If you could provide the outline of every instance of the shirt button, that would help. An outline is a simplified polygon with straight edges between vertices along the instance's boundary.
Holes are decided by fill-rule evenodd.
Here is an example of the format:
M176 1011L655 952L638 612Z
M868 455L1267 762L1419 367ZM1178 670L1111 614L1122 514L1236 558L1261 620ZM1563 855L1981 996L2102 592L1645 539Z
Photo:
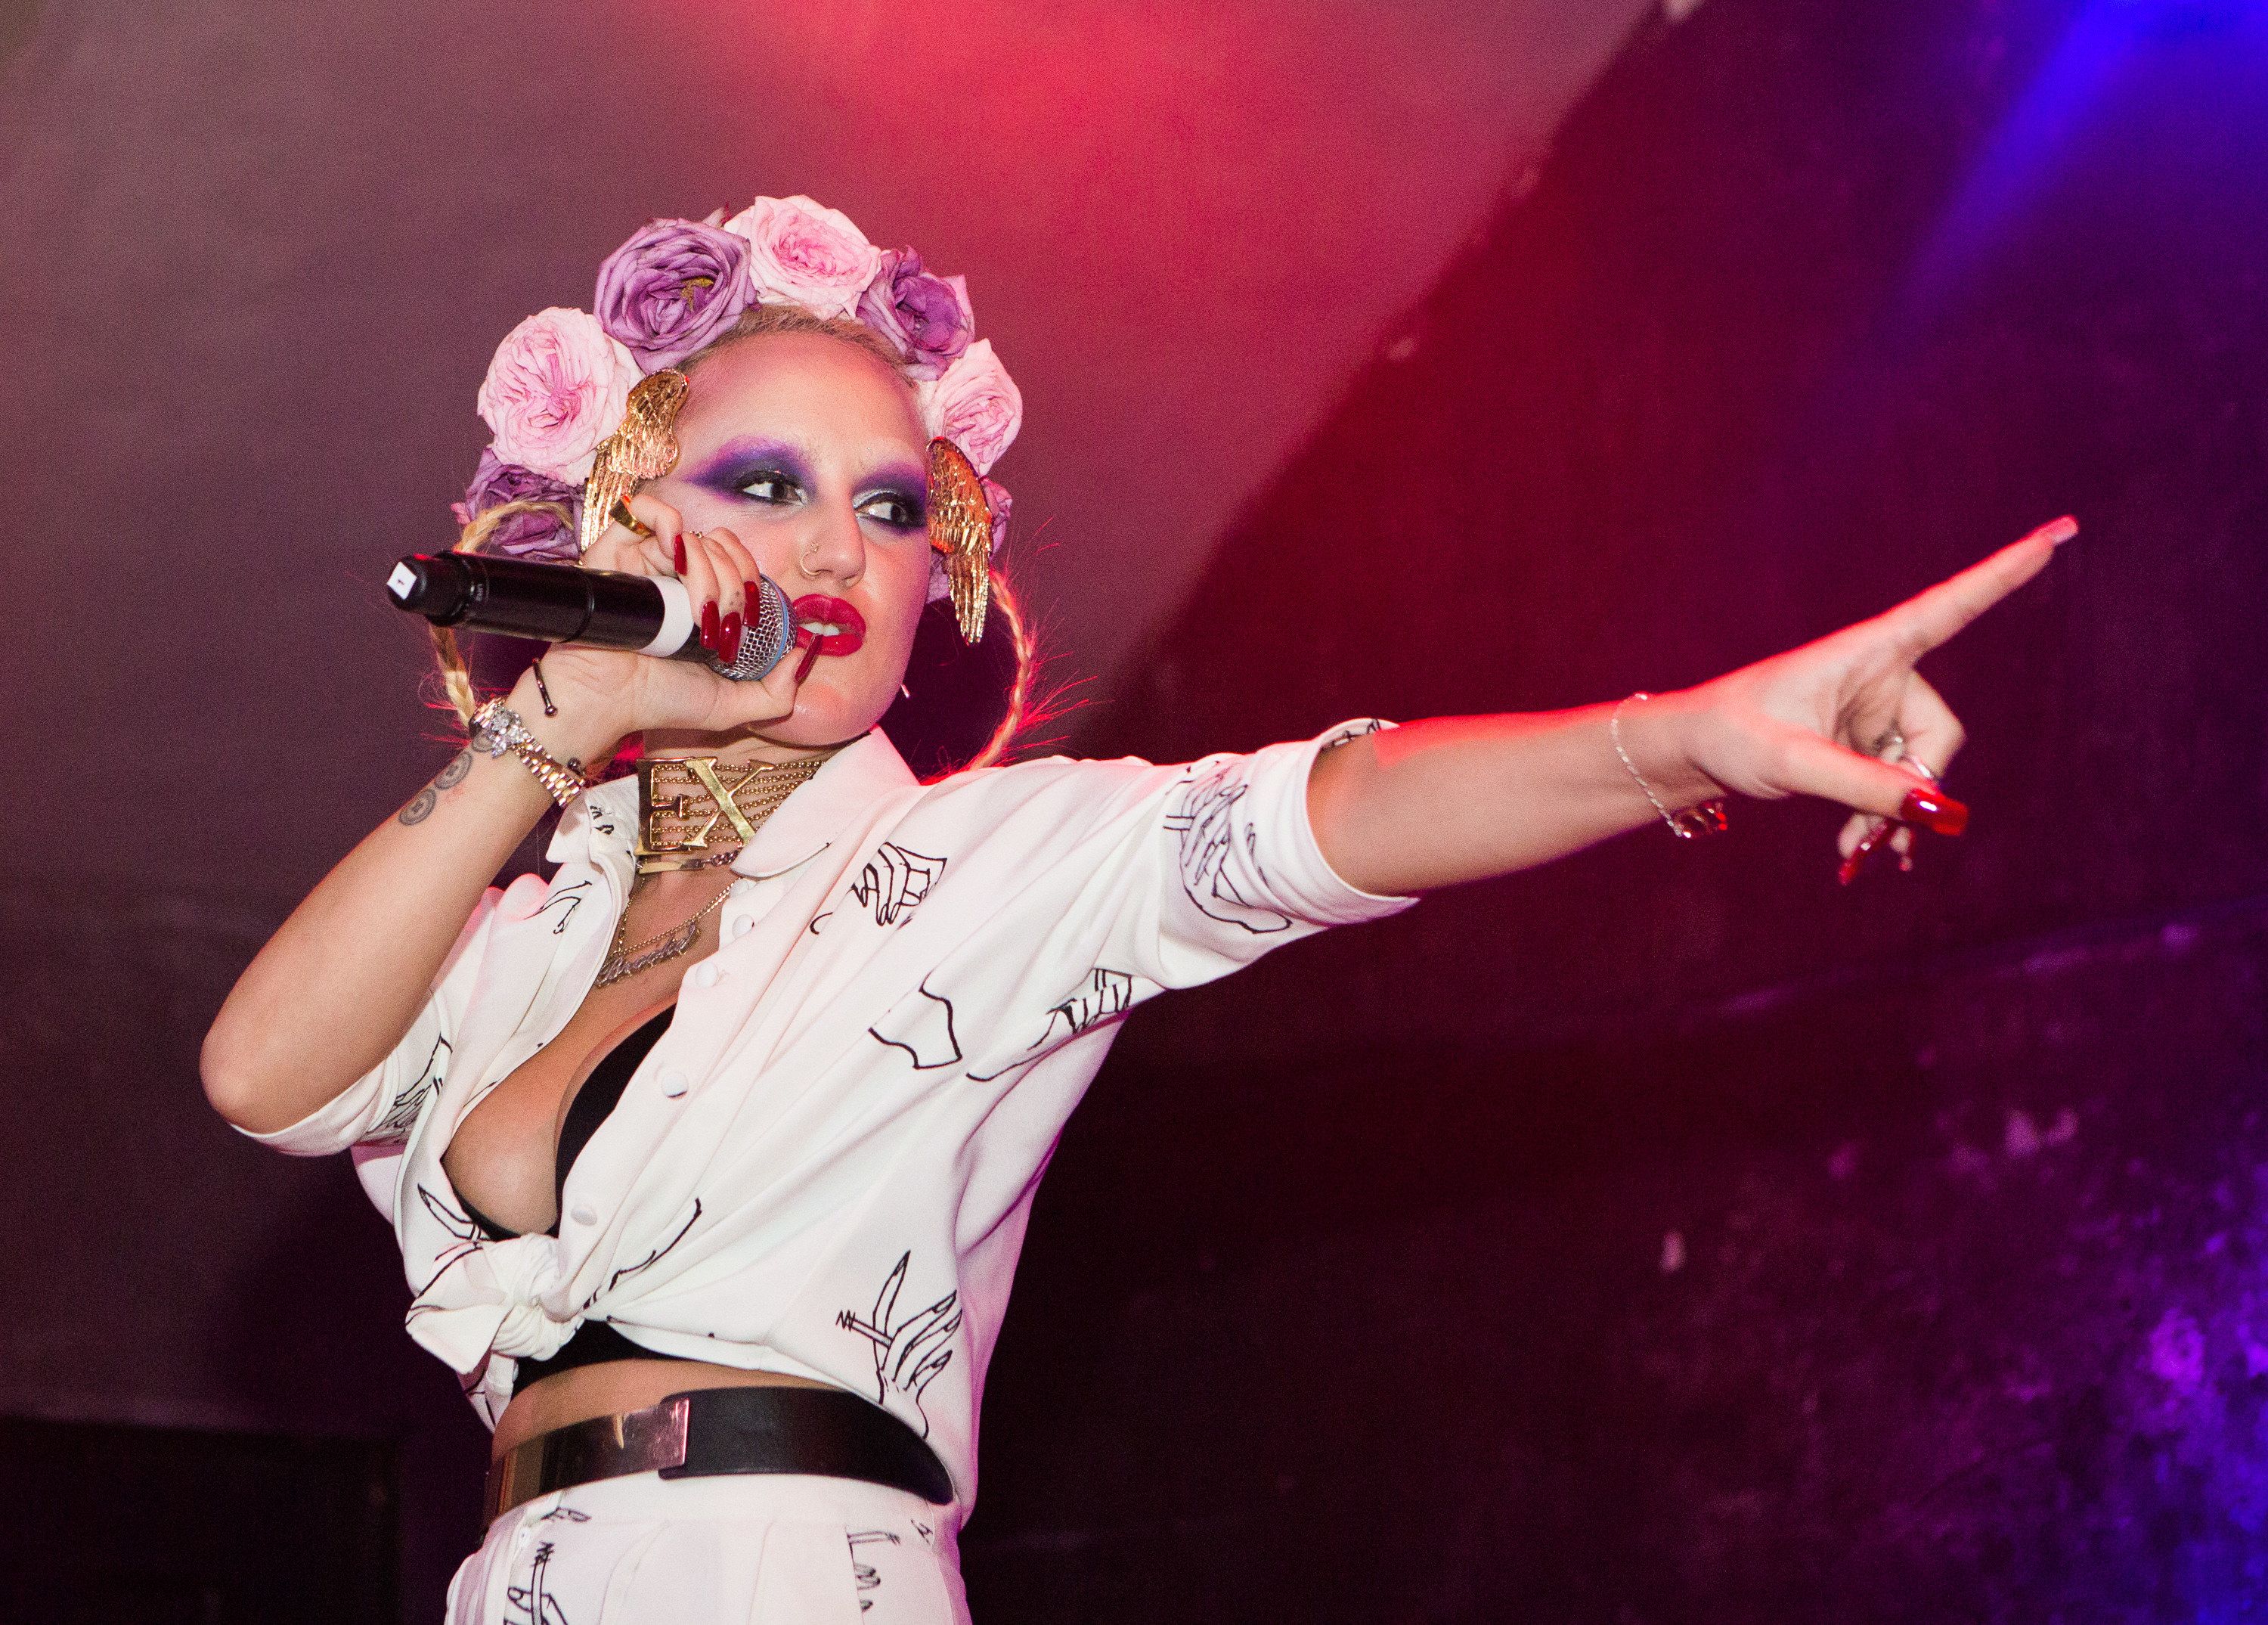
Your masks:
M745 935L753 929L755 922L752 916L741 915L734 918L730 923L730 934L733 938L737 939Z
M596 1223L598 1216L594 1208L585 1202L576 1206L570 1213L570 1217L576 1224L587 1227Z
M659 1075L657 1082L661 1093L666 1097L674 1099L681 1097L689 1089L689 1078L681 1069L670 1067L663 1070Z
M704 961L691 971L688 978L697 988L706 989L714 986L718 979L718 972L714 964Z

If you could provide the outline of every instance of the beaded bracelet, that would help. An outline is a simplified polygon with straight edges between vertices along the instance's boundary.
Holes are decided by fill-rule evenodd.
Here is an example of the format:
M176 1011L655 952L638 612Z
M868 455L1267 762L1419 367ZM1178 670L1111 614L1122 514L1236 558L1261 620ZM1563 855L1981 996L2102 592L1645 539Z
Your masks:
M1728 825L1724 797L1713 798L1697 806L1674 813L1663 804L1624 750L1619 735L1619 720L1623 708L1632 701L1646 701L1653 696L1641 691L1629 696L1616 705L1609 718L1609 737L1618 758L1672 832L1677 838L1687 839L1725 831Z
M498 698L485 702L473 713L470 747L498 759L509 750L520 760L557 805L566 807L591 787L580 774L553 758L534 738L520 717Z

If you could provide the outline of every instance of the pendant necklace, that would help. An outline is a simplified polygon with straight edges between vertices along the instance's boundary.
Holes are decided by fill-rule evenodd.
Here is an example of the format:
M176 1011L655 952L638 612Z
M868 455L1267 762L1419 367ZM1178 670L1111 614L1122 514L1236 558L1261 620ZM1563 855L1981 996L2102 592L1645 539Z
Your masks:
M724 901L739 882L736 876L694 916L655 935L627 948L623 943L629 912L626 905L609 953L598 975L594 986L606 987L688 952L698 940L701 921Z

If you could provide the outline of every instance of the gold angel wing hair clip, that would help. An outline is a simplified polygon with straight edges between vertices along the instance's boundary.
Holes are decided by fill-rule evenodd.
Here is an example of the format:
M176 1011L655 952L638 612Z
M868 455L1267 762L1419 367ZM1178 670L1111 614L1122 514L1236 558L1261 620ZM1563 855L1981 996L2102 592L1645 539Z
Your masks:
M578 535L579 550L587 553L619 506L644 481L662 476L673 470L680 454L673 427L689 392L688 380L681 371L665 368L646 376L630 390L622 425L596 447L593 468L585 489Z
M948 439L935 437L930 443L927 498L929 534L933 549L942 555L958 628L966 644L974 645L983 638L990 595L990 557L992 537L991 514L980 477L964 454Z

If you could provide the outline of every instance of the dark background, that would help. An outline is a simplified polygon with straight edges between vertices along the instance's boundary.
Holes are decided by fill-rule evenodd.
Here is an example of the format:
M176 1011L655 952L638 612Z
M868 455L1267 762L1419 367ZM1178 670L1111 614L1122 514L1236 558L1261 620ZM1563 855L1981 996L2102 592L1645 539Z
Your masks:
M1884 607L2062 511L2085 527L2043 578L1927 663L1976 738L1955 772L1973 831L1843 892L1832 883L1830 809L1741 806L1729 840L1687 846L1658 831L1306 945L1133 1022L1050 1173L995 1370L970 1582L995 1617L1672 1620L2235 1620L2268 1608L2268 1313L2263 946L2268 943L2268 713L2252 676L2268 602L2268 9L2225 5L1933 4L1881 8L1713 0L1680 30L1640 39L1571 119L1532 193L1507 204L1233 530L1119 705L1086 720L1080 748L1172 757L1310 734L1343 716L1551 707L1690 683Z
M1058 731L1074 750L1173 758L1311 734L1345 716L1551 707L1690 683L1877 609L2063 511L2084 526L2046 574L1926 666L1975 736L1952 779L1976 814L1968 837L1925 842L1917 872L1835 887L1830 809L1739 804L1729 839L1690 846L1657 831L1283 951L1233 981L1166 1001L1134 1018L1054 1163L987 1392L983 1500L963 1545L978 1620L2226 1621L2268 1612L2268 1133L2259 1104L2268 1059L2268 702L2256 680L2268 564L2268 6L2159 0L1921 0L1896 7L1711 0L1680 25L1648 21L1498 203L1228 525L1182 607L1101 678ZM343 1165L238 1160L194 1096L195 1043L282 899L142 869L48 876L27 863L0 899L14 993L4 1045L12 1407L77 1420L208 1422L241 1460L272 1463L293 1430L329 1441L306 1467L341 1495L389 1451L401 1495L402 1617L426 1620L470 1526L482 1440L446 1376L401 1335L399 1267ZM168 1344L136 1305L195 1288L221 1332ZM51 826L70 801L23 757L17 798ZM103 1165L123 1098L156 1162ZM107 1412L70 1374L95 1373L148 1414ZM1170 495L1183 469L1152 456L1121 476ZM274 1522L247 1515L236 1540L298 1552ZM237 786L172 783L226 820ZM166 1401L129 1400L153 1367Z

